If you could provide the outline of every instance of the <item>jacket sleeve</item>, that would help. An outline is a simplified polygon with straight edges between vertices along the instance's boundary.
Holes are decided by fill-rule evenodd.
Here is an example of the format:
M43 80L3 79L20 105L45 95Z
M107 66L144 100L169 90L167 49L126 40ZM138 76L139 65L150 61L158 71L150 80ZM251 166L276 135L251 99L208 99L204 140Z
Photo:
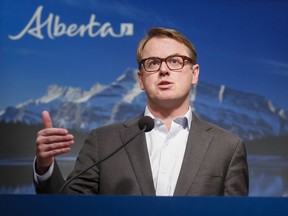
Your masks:
M35 180L33 180L36 193L39 194L59 194L60 192L60 190L65 181L62 175L56 160L55 159L54 168L52 174L45 182L41 183L36 183Z
M229 165L229 166L225 180L224 189L224 195L227 196L247 196L249 192L249 175L247 161L247 156L245 147L244 142L240 139L237 144Z

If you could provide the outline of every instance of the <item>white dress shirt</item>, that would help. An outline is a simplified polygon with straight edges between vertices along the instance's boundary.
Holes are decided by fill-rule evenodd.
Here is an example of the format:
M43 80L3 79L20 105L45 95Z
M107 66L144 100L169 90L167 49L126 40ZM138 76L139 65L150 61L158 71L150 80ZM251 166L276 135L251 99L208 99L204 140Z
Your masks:
M190 106L187 113L183 116L174 118L171 124L170 130L167 129L163 121L154 117L147 106L145 110L145 115L149 116L153 118L155 123L153 130L148 133L145 133L148 150L152 172L155 190L157 196L173 196L176 185L181 168L186 146L192 119L192 114Z

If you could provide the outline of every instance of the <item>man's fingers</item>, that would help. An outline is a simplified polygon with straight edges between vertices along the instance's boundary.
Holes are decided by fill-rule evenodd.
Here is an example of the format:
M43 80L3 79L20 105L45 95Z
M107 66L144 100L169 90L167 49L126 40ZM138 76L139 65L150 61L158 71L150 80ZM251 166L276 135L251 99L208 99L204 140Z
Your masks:
M68 134L64 135L50 135L44 136L46 135L39 136L37 137L36 142L38 145L47 144L51 144L56 143L54 144L61 142L74 142L74 136L71 134Z
M50 115L48 111L43 111L42 113L42 117L45 129L46 128L52 128L52 123Z
M38 156L39 163L39 167L46 167L51 165L53 163L51 162L46 162L47 158L50 159L48 158L53 158L59 155L69 152L71 150L70 147L65 147L67 148L55 149L50 151L44 152L40 152Z
M54 153L52 152L54 151L61 152L63 149L65 152L65 149L70 149L71 145L75 144L74 143L74 141L68 141L66 142L62 142L51 144L45 144L37 146L37 152L40 157L46 157L43 155L47 153L48 152ZM49 155L52 156L56 156L54 155Z
M38 131L37 135L38 133L38 137L43 136L64 136L69 134L67 133L69 133L67 129L61 128L47 128L43 129L39 131ZM71 136L73 136L72 134Z

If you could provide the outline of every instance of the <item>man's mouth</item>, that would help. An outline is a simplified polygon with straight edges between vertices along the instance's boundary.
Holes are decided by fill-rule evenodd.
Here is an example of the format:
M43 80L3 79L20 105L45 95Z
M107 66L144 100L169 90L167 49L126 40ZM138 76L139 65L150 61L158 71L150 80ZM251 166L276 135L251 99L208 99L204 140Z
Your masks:
M158 83L158 87L162 88L166 88L173 84L172 82L166 81L162 81Z

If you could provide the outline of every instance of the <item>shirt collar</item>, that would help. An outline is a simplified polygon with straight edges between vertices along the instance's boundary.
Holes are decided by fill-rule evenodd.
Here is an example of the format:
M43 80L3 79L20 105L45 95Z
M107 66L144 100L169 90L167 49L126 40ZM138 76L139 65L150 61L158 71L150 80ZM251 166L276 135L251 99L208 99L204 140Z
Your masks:
M188 110L184 116L179 116L174 118L173 121L178 124L180 124L184 127L183 128L189 127L187 128L190 129L192 120L192 113L190 105L188 109ZM148 107L146 106L144 114L146 116L150 116L154 121L156 125L157 118L153 116L153 115L150 111Z

